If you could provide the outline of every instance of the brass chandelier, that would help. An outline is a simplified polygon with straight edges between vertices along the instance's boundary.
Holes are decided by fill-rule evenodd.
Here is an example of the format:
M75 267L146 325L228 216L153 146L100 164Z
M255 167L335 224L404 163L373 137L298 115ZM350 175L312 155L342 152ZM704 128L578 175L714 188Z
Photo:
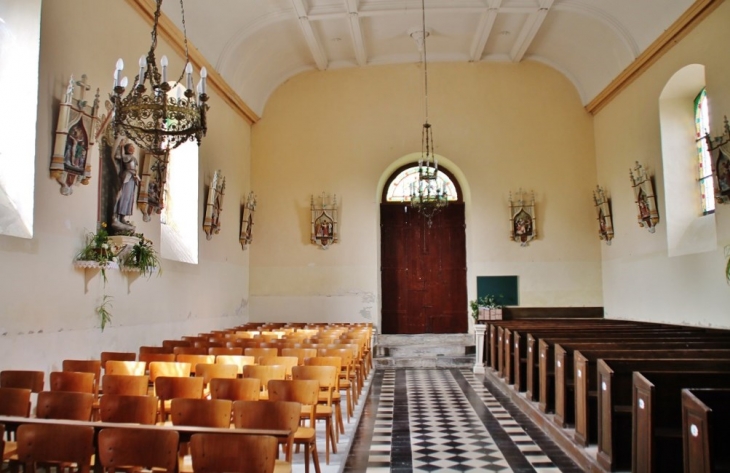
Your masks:
M411 35L419 35L416 40L423 49L424 89L424 99L425 119L422 129L422 150L418 165L418 180L411 184L410 197L411 206L416 209L426 218L429 229L432 225L432 218L440 210L448 205L448 192L442 181L438 177L438 161L434 153L433 134L432 127L428 120L428 78L426 44L427 33L425 19L425 0L422 0L422 30Z
M207 92L207 72L204 66L200 72L201 79L193 92L193 67L189 61L183 2L180 0L185 50L185 66L175 86L181 83L184 75L186 79L185 92L174 97L167 95L173 89L167 81L168 58L163 55L160 62L161 70L157 67L155 53L157 42L157 32L162 0L156 0L156 8L151 36L151 46L149 52L139 60L139 72L135 79L130 92L123 97L128 83L127 77L119 79L125 64L121 58L117 61L114 76L114 85L111 97L114 107L113 129L115 137L125 136L143 150L156 155L162 155L188 141L196 140L199 145L207 130L206 117L208 96Z

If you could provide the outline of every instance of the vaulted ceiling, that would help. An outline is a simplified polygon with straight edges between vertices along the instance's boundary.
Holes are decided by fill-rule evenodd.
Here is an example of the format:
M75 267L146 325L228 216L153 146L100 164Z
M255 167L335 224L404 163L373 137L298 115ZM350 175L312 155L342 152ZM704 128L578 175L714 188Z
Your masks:
M422 59L412 33L422 30L421 0L184 0L184 10L188 38L255 114L262 115L268 98L275 89L289 78L304 71L418 62ZM715 0L425 0L428 62L502 62L517 63L528 60L544 63L561 72L573 83L583 103L587 106L639 58L657 48L655 43L683 21L687 23ZM182 27L180 4L177 0L167 0L161 8L176 26Z

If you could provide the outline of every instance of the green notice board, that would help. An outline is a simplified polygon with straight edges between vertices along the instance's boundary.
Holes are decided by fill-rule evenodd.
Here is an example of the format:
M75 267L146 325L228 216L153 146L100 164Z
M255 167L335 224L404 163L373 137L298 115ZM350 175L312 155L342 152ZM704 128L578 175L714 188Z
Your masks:
M488 294L496 295L499 304L503 306L519 306L518 289L518 276L477 276L477 297L480 298Z

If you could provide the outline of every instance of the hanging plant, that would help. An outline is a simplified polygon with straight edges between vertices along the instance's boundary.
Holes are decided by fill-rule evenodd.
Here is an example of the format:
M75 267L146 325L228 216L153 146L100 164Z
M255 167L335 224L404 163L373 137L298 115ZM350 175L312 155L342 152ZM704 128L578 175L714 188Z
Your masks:
M97 232L89 232L86 237L85 245L74 259L78 266L90 268L99 268L105 285L107 281L106 269L117 266L117 258L114 246L109 240L109 236L106 223L102 222L99 226Z
M112 307L111 301L113 297L105 294L103 295L102 302L95 310L97 314L100 317L101 325L102 332L107 324L111 323L111 319L112 315L109 309Z
M138 270L149 278L153 272L158 271L158 277L162 273L159 257L153 246L153 242L145 238L143 234L139 233L134 235L140 240L124 255L123 264L124 268L133 268Z

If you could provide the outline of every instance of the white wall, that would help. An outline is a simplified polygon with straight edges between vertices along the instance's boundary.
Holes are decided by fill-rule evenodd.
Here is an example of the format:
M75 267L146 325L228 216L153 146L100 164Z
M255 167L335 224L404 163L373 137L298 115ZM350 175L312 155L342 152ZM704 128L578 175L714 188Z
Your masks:
M724 3L685 38L652 66L595 117L596 152L599 183L612 192L615 235L613 245L602 248L604 305L607 317L730 328L730 287L725 283L723 246L730 244L730 206L719 205L714 216L716 227L717 245L707 251L670 257L667 234L667 202L676 206L666 197L675 191L665 185L664 167L662 149L659 118L659 107L662 90L676 72L691 64L704 64L713 134L720 134L723 115L730 113L730 86L727 81L730 71L726 48L730 35L726 26L730 18L730 4ZM654 235L638 227L628 171L638 159L655 177L657 201L661 220Z
M259 200L251 264L251 316L253 320L344 320L380 323L379 247L379 204L384 181L411 153L420 152L423 117L422 70L416 65L370 67L299 74L280 87L270 98L261 121L253 127L252 183ZM572 84L558 72L541 64L526 62L516 65L492 64L429 64L429 107L438 161L455 174L465 192L469 299L476 297L476 275L519 275L521 306L602 306L600 248L591 191L596 187L592 117L585 111ZM309 242L309 205L311 194L336 193L341 200L341 242L324 251ZM538 240L524 248L509 239L508 194L521 188L536 193Z
M91 158L93 163L91 185L74 187L73 195L67 197L59 194L59 184L48 175L59 100L71 73L77 78L86 73L94 91L98 86L103 100L111 90L113 68L118 57L122 56L128 65L125 73L133 78L135 61L149 49L150 27L125 1L78 0L73 2L43 1L36 154L35 193L35 233L31 240L0 236L0 356L3 368L18 367L50 370L58 367L64 358L97 358L102 350L136 350L142 344L159 344L163 339L236 325L248 319L248 253L242 251L238 238L240 227L240 202L249 191L250 143L250 126L213 91L210 103L209 132L200 149L200 179L198 192L201 197L215 169L222 169L227 179L227 190L220 234L208 242L202 230L203 198L199 201L200 241L200 265L190 265L163 260L163 276L149 279L124 275L116 271L108 271L109 280L105 290L97 272L75 269L72 264L73 257L82 247L85 233L95 230L97 218L98 166L96 153ZM94 308L100 303L103 292L113 297L112 323L102 334ZM158 245L160 232L158 215L148 223L143 223L141 213L135 211L136 228ZM172 70L182 70L182 60L160 38L157 55L168 54Z

